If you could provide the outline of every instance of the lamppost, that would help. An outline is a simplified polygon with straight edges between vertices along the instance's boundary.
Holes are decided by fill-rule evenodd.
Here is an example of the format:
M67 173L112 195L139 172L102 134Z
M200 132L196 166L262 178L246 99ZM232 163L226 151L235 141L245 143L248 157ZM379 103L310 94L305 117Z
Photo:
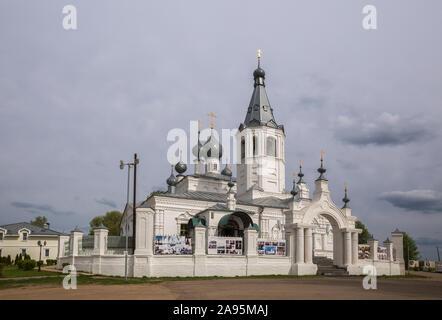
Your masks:
M120 169L123 170L124 166L128 166L128 173L127 196L127 207L129 204L130 178L130 171L131 167L134 167L134 189L133 212L133 248L135 248L135 232L136 216L135 218L136 212L136 169L137 165L139 162L139 158L137 158L137 154L134 154L134 162L130 163L124 163L121 159L120 162ZM125 261L125 278L127 281L128 249L128 232L129 228L128 219L126 218L125 232L126 236L126 240Z
M47 242L45 241L42 243L39 239L38 243L37 243L40 248L39 260L38 265L38 272L42 271L41 270L41 263L42 263L41 259L41 255L42 247L45 246L46 246Z

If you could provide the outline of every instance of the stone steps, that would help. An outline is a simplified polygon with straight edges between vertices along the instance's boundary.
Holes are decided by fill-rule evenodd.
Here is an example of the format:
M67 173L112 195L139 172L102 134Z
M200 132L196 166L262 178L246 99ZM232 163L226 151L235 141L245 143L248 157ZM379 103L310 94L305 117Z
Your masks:
M344 276L348 276L348 272L343 268L340 268L334 265L333 264L333 260L325 257L314 257L313 261L318 267L317 275L329 276L336 277Z

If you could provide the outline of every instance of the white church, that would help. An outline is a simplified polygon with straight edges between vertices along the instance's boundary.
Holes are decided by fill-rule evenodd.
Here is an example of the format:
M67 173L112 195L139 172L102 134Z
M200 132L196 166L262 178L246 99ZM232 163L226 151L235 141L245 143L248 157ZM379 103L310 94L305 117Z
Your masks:
M67 262L74 265L79 270L98 274L140 276L237 276L275 274L310 275L317 274L346 275L362 274L365 265L375 266L377 274L403 274L402 233L397 230L391 234L392 241L386 240L381 252L377 240L371 239L367 247L368 257L363 256L358 241L360 230L355 228L356 217L352 215L346 188L342 209L331 200L322 154L312 194L303 176L301 162L290 193L286 191L285 174L285 127L276 120L266 92L264 71L260 66L260 52L258 58L258 68L253 72L254 88L244 121L240 123L236 138L236 178L232 176L232 168L227 165L223 168L220 160L224 151L214 132L213 115L210 135L206 141L200 141L200 131L198 127L198 142L191 150L195 157L194 172L189 172L186 164L181 160L173 166L167 182L168 192L153 195L137 205L134 219L132 206L126 206L121 224L120 237L109 237L105 227L96 228L92 237L85 236L78 230L72 231L70 237L60 236L58 267ZM127 252L123 245L125 236L135 237L132 247Z

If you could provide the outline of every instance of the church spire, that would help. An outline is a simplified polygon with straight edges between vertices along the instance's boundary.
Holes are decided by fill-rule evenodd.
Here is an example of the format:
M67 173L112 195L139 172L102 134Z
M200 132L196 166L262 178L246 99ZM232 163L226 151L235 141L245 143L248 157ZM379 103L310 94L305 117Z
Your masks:
M261 56L262 52L259 48L258 53L258 65L257 69L253 72L254 82L254 90L251 98L246 116L244 123L241 124L239 128L240 131L247 127L266 126L278 129L284 130L283 126L277 124L273 115L273 110L270 104L265 88L265 71L261 67Z

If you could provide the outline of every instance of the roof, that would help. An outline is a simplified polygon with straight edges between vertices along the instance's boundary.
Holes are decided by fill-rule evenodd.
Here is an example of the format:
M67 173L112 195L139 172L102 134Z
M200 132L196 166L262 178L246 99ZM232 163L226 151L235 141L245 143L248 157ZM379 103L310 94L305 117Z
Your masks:
M239 130L242 131L246 127L266 126L271 127L276 129L280 129L284 131L284 127L282 125L278 125L273 115L273 109L270 104L265 88L264 80L265 76L265 72L259 68L255 70L254 77L255 81L254 88L247 112L245 120L243 124L241 124ZM262 72L255 72L260 70Z
M31 235L46 235L51 236L66 235L66 234L50 229L45 228L37 226L27 222L22 222L18 223L4 225L1 225L0 228L6 229L7 231L7 235L18 235L18 231L24 228L28 229L29 230Z
M221 202L223 203L226 202L226 193L213 193L209 192L193 191L194 192L174 193L165 193L156 196L161 197L165 197L180 198L185 199L206 201ZM281 199L274 197L267 197L251 200L237 200L237 204L264 207L268 207L288 209L289 208L287 199Z
M197 178L207 178L217 180L231 181L230 180L231 177L226 175L214 173L206 173L204 174L192 174L187 176L189 176ZM232 181L236 181L236 177L232 177Z

